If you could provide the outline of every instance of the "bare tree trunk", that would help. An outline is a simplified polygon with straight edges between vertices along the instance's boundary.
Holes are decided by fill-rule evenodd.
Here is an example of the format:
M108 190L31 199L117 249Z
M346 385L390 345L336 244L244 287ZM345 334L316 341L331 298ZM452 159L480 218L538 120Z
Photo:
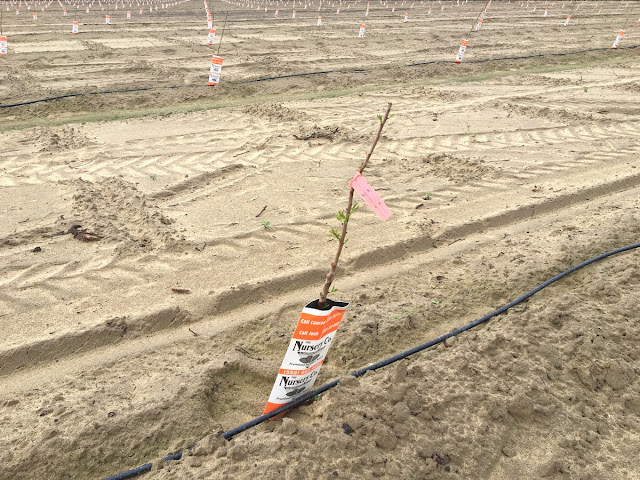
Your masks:
M338 239L338 248L333 261L330 266L330 269L325 278L325 282L320 294L318 304L319 309L325 308L326 300L328 293L333 281L338 263L345 243L349 218L353 210L354 189L350 188L347 207L344 213L345 217L342 223L342 229ZM386 112L383 117L378 116L380 120L380 126L371 148L360 168L359 173L364 171L381 135L381 133L388 118L393 103L389 103Z

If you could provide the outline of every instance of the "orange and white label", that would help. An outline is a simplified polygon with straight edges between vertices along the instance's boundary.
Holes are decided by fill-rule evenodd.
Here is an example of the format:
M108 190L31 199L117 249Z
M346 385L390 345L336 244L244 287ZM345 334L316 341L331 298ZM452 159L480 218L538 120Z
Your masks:
M220 80L221 72L222 65L223 61L222 57L216 56L212 56L210 71L209 74L208 86L209 85L213 86L218 84Z
M323 17L319 16L317 21L317 25L319 28L322 24L322 18Z
M620 30L618 33L616 38L611 48L613 49L617 49L618 46L624 35L624 30Z
M127 19L131 19L131 11L127 11L126 17Z
M566 20L564 24L565 27L568 26L571 19L571 15L569 15Z
M77 21L73 21L72 24L72 34L77 35L79 32L79 22Z
M207 45L213 45L215 38L216 33L215 29L209 29L208 34L207 41Z
M312 389L321 367L347 308L349 304L344 302L330 302L331 308L327 310L319 310L311 306L317 302L314 301L304 307L280 368L263 414L270 412L282 406L303 395Z
M65 10L67 9L63 10L63 16L66 17L67 15L67 10Z
M105 18L105 23L106 25L110 25L111 24L110 20L110 16L108 15L106 15Z
M8 53L8 38L5 36L0 36L0 55L7 55Z
M35 12L33 12L33 20L36 21L37 21L37 13Z
M296 12L294 9L292 13L292 18L295 19L296 17Z
M359 38L363 38L365 34L365 30L366 28L365 24L361 24L360 27L358 36Z
M459 48L455 61L455 63L461 63L461 62L466 51L468 45L468 41L467 39L463 39Z

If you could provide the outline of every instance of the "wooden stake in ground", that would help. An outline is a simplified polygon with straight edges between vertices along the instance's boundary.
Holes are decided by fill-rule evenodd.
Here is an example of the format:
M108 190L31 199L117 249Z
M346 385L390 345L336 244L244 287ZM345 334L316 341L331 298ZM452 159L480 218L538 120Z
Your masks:
M218 50L216 54L217 55L219 55L221 47L222 41L226 27L228 12L225 12L225 18L222 31L220 38Z
M351 215L355 210L353 203L354 193L354 189L350 188L347 207L345 211L338 213L338 219L342 225L342 230L339 232L332 228L331 233L338 241L338 248L330 269L326 276L324 285L320 293L318 304L318 309L325 309L326 299L333 281L340 256L344 246L346 238L348 223ZM389 103L386 113L382 116L378 116L380 122L380 126L371 148L359 170L360 175L364 171L381 135L381 133L388 118L393 103Z

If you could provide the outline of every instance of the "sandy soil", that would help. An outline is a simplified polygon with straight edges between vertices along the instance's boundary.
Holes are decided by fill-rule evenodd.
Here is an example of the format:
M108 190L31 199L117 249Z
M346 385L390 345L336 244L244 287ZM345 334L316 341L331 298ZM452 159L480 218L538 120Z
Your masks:
M219 36L208 48L203 3L193 0L151 13L109 8L112 25L106 26L100 9L79 10L80 36L70 36L71 20L52 2L34 23L23 3L18 17L4 10L3 34L9 37L9 55L0 58L0 105L70 94L85 95L0 109L0 470L1 479L102 478L196 444L185 460L164 464L158 460L148 478L594 478L640 478L635 458L640 445L639 253L629 252L583 269L488 324L401 363L358 379L348 378L317 401L226 443L215 435L261 414L302 306L316 297L336 246L327 235L347 197L347 184L367 152L388 101L394 110L365 175L394 213L384 224L365 206L354 214L333 297L351 303L317 385L435 337L486 314L561 271L604 251L639 241L640 48L609 49L619 28L627 29L621 47L640 45L639 3L558 2L526 8L515 2L492 2L480 32L467 34L485 2L401 4L372 2L365 39L356 38L366 2L323 5L323 26L317 28L317 3L291 20L291 5L248 10L243 4L210 2ZM206 87L210 56L217 51L225 10L229 12L220 53L224 60L221 85ZM452 60L465 33L471 41L462 64L410 64ZM254 82L260 78L330 70L339 72ZM68 232L74 224L98 238L90 242ZM137 92L103 93L151 87Z

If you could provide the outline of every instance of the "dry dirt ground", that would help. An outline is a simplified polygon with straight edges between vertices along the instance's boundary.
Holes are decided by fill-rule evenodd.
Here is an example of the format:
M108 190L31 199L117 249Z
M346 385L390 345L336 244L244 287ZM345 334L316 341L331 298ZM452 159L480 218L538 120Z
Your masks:
M638 2L557 2L530 4L492 1L480 32L468 33L485 3L428 2L372 4L364 38L356 38L367 3L323 4L321 28L317 28L317 2L291 16L291 5L257 7L213 1L216 45L207 47L204 4L193 0L140 14L134 4L129 22L122 7L108 6L112 25L105 25L103 11L78 9L80 36L71 36L71 19L53 2L33 21L23 2L18 17L1 2L10 54L0 57L0 391L0 479L103 478L196 444L180 462L156 462L148 478L287 478L640 479L636 453L640 449L639 254L635 249L582 269L487 324L393 366L344 382L308 405L226 442L215 435L261 414L301 308L316 296L336 247L327 234L347 200L348 183L363 160L389 101L393 112L365 174L394 214L383 224L365 205L353 215L333 298L351 302L317 385L436 337L492 311L558 273L597 254L638 241L640 230L640 31ZM219 49L224 61L220 86L206 87L211 54ZM451 63L465 34L470 43L461 65ZM618 50L609 48L622 27L626 32ZM74 96L5 108L9 105L64 95Z

